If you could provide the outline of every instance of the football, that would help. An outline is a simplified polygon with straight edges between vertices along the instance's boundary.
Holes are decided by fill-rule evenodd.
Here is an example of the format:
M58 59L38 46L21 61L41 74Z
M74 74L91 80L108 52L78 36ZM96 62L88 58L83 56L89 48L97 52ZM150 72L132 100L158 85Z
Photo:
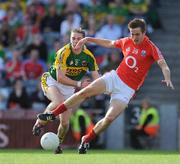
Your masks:
M42 136L40 141L41 145L44 150L54 150L58 147L59 143L59 139L57 135L55 133L51 132L48 132L46 133Z

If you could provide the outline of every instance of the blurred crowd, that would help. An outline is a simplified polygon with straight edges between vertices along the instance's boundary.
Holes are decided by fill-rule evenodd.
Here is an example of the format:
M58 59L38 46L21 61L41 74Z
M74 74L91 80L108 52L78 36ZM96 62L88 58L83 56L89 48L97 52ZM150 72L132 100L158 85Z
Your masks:
M24 109L33 109L37 110L42 109L47 105L48 101L44 96L40 86L40 78L42 73L48 70L49 66L53 63L56 51L64 45L69 42L69 34L71 29L81 27L86 30L86 36L100 37L115 40L129 34L126 26L128 21L134 17L141 17L145 19L148 25L147 30L149 37L153 31L159 28L163 28L157 11L160 4L158 0L10 0L0 0L0 110L8 110L21 108ZM120 51L101 48L92 44L87 47L94 53L102 73L114 68L116 68L122 57ZM103 97L99 96L97 99L98 102Z

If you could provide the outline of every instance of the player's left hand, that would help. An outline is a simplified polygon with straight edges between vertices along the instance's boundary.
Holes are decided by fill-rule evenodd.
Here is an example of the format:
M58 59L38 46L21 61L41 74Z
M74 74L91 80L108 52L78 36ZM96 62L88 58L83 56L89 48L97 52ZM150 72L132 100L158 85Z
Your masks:
M171 81L172 80L162 80L162 83L166 83L166 86L169 87L174 90L175 89Z

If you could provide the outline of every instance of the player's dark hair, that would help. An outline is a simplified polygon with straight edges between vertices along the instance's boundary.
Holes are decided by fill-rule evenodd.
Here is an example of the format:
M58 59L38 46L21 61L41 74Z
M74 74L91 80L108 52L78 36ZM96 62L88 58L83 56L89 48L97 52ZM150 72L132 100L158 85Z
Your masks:
M143 34L146 30L146 23L144 19L136 18L135 18L129 22L128 25L129 30L131 28L132 29L136 28L140 28Z
M83 35L84 38L85 36L85 30L84 30L81 28L77 28L75 29L74 29L70 32L73 33L79 33Z

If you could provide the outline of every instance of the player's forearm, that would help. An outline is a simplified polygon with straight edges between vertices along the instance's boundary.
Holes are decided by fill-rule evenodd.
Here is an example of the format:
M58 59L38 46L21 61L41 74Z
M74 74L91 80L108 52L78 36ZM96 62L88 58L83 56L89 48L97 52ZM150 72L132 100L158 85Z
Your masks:
M170 70L165 60L163 59L164 60L160 60L158 61L158 65L159 65L161 69L165 80L171 80L171 75Z
M163 75L165 80L171 80L171 74L170 70L168 66L164 67L163 66L162 71Z
M86 42L89 42L94 43L103 47L112 48L114 47L113 42L112 40L102 39L100 38L86 37Z
M76 87L81 87L81 82L76 81L71 79L65 75L65 74L60 71L58 71L57 74L57 81L62 84Z
M58 78L58 82L60 82L62 84L76 87L81 87L81 84L77 81L71 79L66 76L62 77L60 77Z

